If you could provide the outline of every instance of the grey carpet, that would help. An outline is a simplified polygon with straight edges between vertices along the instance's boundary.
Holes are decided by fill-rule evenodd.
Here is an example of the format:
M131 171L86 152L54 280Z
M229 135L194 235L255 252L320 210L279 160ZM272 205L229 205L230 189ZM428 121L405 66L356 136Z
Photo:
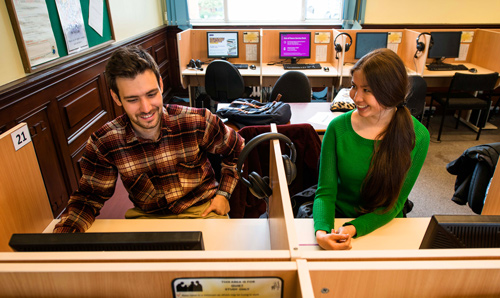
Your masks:
M418 179L409 197L414 203L414 207L407 217L429 217L435 214L476 214L466 205L459 205L451 201L454 191L454 187L456 176L449 174L446 170L446 165L457 158L467 149L477 145L500 142L500 118L498 114L489 121L499 129L493 130L483 130L481 134L480 139L476 141L476 132L460 122L459 128L455 129L455 119L451 115L446 117L440 143L437 139L441 116L435 116L431 118L429 129L431 135L431 139L428 154Z

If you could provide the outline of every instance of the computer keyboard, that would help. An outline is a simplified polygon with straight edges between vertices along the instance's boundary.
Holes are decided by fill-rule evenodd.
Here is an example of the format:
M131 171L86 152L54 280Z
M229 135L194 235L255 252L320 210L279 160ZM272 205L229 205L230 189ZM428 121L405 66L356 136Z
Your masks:
M317 63L315 64L283 64L283 68L287 70L291 70L298 69L302 70L303 69L321 69L321 65Z
M461 64L428 64L430 65L426 65L427 69L431 71L444 71L463 70L467 70L469 69L465 66Z
M232 64L238 69L248 69L248 64Z

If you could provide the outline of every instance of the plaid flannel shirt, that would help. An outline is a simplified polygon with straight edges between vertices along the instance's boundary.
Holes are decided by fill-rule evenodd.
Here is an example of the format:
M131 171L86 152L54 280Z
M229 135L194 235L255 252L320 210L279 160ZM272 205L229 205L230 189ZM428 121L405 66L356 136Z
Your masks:
M237 183L236 165L238 156L244 146L244 139L233 130L225 125L219 118L207 110L173 105L168 105L163 108L160 137L157 141L141 139L136 136L127 115L125 114L106 124L92 135L89 139L80 163L82 174L78 190L74 192L69 201L66 214L56 226L53 232L84 232L91 226L103 205L113 195L118 173L135 206L148 213L163 212L181 213L187 208L195 204L204 202L211 198L219 191L231 194ZM215 174L205 152L223 155L220 182L216 181Z

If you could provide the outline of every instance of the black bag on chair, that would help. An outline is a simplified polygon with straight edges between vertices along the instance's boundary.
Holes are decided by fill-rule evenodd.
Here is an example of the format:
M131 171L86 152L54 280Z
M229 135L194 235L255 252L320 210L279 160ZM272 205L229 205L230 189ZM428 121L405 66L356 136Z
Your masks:
M274 101L266 103L262 103L256 100L243 99L239 99L233 101L228 107L217 110L216 114L221 118L226 119L235 124L240 128L244 126L255 125L268 125L271 123L282 124L286 124L290 121L291 115L291 109L288 103Z

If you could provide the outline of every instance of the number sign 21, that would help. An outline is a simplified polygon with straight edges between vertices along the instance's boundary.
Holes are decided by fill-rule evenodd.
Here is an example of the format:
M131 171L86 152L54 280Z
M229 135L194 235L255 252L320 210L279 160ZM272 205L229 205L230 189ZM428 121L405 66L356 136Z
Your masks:
M11 135L15 150L17 151L25 145L31 142L31 137L27 125L23 126L12 133L11 134Z

